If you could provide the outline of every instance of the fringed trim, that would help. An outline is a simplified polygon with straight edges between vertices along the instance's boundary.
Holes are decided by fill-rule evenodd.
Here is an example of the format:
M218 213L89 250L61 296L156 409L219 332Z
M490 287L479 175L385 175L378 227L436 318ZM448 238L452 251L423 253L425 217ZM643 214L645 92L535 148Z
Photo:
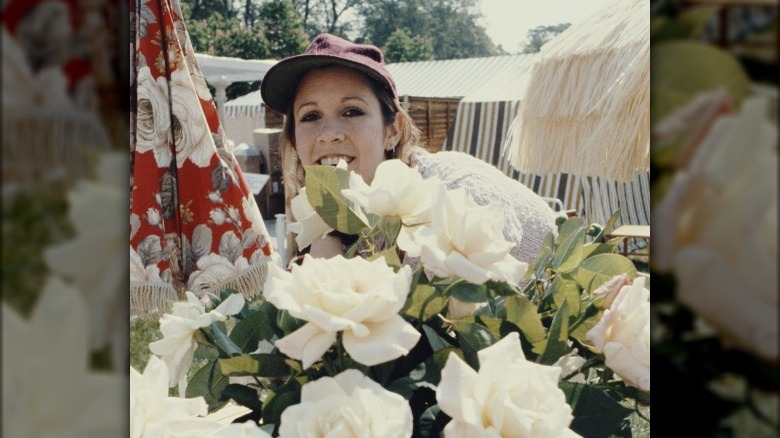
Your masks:
M130 281L130 316L134 315L150 319L168 311L168 303L171 301L178 301L179 298L173 286L169 283L151 282L136 282Z
M64 109L57 111L29 108L3 107L3 161L2 165L4 182L12 181L25 186L35 185L48 179L61 178L65 181L73 181L88 176L88 158L85 152L89 150L111 150L111 143L104 127L96 114L76 109Z
M600 11L602 25L574 25L544 47L534 67L517 115L509 129L505 152L511 164L521 172L542 175L559 172L587 176L603 176L620 181L631 181L636 173L649 170L650 104L650 39L641 30L650 26L644 10L648 6L640 1L621 1L611 10Z
M227 288L239 291L245 298L250 299L257 296L262 295L262 290L269 272L269 264L274 263L278 265L279 261L276 259L271 259L264 263L254 265L247 269L236 275L225 279L216 284L203 287L201 291L219 295L222 289Z

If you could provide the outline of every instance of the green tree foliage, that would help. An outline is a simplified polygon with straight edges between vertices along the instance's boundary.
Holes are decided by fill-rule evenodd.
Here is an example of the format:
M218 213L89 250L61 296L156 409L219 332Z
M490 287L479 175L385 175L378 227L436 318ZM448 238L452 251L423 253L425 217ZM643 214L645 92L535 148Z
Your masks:
M270 0L261 4L257 10L257 16L251 19L255 24L249 27L246 20L242 21L237 14L229 18L216 11L205 18L197 19L191 6L183 9L191 41L196 52L220 56L236 57L243 59L262 59L281 58L302 52L307 47L308 37L304 31L302 19L290 0Z
M348 36L354 34L358 29L359 18L357 13L357 9L362 0L293 0L294 7L300 12L303 19L305 31L310 35L315 35L324 32L342 36Z
M235 6L233 0L185 0L182 5L184 10L184 3L188 6L190 19L197 20L206 20L214 14L219 14L227 19L229 19L237 17L238 11Z
M272 0L264 2L261 6L258 23L264 37L268 43L269 57L279 59L298 54L304 51L308 45L308 36L304 30L303 19L290 0Z
M385 46L389 38L398 29L405 29L411 35L418 35L431 41L434 59L449 59L495 55L497 50L483 28L476 23L480 15L473 11L475 0L367 0L359 9L364 21L364 26L361 36L362 40L372 42L380 47Z
M382 49L385 54L387 63L398 62L421 61L433 59L433 50L432 43L429 38L416 35L412 36L408 30L404 29L398 29L388 38L385 45Z
M569 27L572 23L563 23L555 25L547 25L534 27L527 32L527 40L522 53L535 53L539 52L542 46L556 36L561 33Z

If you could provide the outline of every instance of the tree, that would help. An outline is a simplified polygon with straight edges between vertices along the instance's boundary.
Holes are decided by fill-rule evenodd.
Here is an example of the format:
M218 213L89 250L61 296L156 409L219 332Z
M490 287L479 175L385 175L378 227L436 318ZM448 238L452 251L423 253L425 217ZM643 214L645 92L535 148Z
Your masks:
M398 29L405 29L412 35L428 38L432 44L434 59L447 59L494 55L497 50L483 28L475 23L480 15L472 10L474 6L474 0L367 0L359 10L364 22L362 40L370 41L379 46L384 46L392 34Z
M404 62L428 60L433 59L433 49L432 44L429 38L418 35L412 36L408 30L404 29L397 29L388 39L385 45L382 49L385 55L386 62Z
M238 12L235 7L233 0L186 0L181 3L186 3L189 8L189 18L193 20L206 20L212 15L216 13L227 19L231 19L236 17Z
M357 8L362 0L293 0L293 4L296 10L302 15L304 27L307 33L314 35L325 32L342 36L346 36L356 31L358 26L357 13Z
M556 36L561 33L569 27L572 23L563 23L555 25L547 25L534 27L527 32L527 41L522 52L523 53L534 53L539 52L542 46Z
M302 16L295 8L291 0L269 0L260 6L260 15L257 24L263 35L268 42L268 57L278 59L302 53L308 47L308 37L304 29Z

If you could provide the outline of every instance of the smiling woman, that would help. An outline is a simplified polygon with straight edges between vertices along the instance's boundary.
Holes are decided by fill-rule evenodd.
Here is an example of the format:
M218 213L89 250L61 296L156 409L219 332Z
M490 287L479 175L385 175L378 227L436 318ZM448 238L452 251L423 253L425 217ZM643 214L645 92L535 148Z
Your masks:
M305 184L305 166L336 165L341 160L367 184L372 184L378 166L388 159L398 159L415 170L425 179L437 178L449 189L463 188L470 199L480 206L493 205L506 217L503 228L504 237L513 245L512 255L523 263L534 263L547 233L555 230L555 216L545 201L520 183L505 176L492 166L464 153L452 152L428 153L420 142L420 133L410 116L400 104L395 84L385 65L383 52L374 46L357 44L329 34L321 34L314 39L305 53L283 59L268 71L262 83L261 92L264 101L269 107L286 115L281 143L282 164L288 209ZM313 256L330 257L344 253L346 246L336 235L313 239L307 251ZM305 218L293 218L299 222Z

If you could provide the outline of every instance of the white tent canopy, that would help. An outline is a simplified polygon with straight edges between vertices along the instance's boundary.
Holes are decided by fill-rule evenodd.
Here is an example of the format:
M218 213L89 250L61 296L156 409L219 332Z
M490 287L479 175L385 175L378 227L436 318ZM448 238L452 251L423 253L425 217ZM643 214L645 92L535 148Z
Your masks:
M224 120L224 115L223 110L227 99L225 91L227 87L234 82L255 81L262 80L267 71L279 61L275 60L247 60L230 57L222 57L203 54L195 54L196 59L205 79L210 85L214 86L216 91L215 100L219 114L220 120Z

